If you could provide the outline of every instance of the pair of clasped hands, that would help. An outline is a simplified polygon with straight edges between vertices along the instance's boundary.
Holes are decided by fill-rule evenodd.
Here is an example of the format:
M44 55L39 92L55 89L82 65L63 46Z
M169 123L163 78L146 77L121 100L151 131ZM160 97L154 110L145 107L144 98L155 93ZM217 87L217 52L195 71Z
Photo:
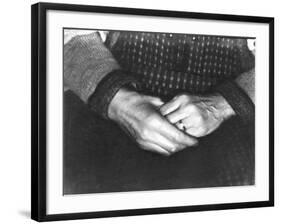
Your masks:
M234 111L223 97L219 94L210 96L199 96L187 94L181 94L176 96L168 102L164 103L160 98L144 95L129 89L121 88L114 97L111 102L108 109L108 117L117 123L127 134L133 138L140 148L163 155L168 156L198 144L198 138L205 136L211 133L219 127L223 121L234 115Z

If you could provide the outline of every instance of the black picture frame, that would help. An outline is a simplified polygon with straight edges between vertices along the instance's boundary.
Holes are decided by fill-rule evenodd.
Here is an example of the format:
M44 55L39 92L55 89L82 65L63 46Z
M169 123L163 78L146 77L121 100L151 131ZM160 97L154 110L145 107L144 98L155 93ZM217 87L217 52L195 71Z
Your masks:
M47 3L37 3L32 6L32 13L31 22L32 28L31 33L32 39L31 52L32 66L31 64L32 80L32 87L31 91L32 99L32 120L32 153L31 158L32 162L31 169L32 178L31 183L31 218L38 221L48 221L78 219L123 216L170 213L199 211L246 208L274 206L274 18L268 17L261 17L219 14L156 10L144 9L127 8L92 6L86 5L61 4ZM47 142L46 137L47 119L46 108L47 110L46 99L46 38L47 34L46 25L46 14L48 10L57 10L81 12L94 12L129 15L154 16L200 19L223 21L246 22L263 23L269 25L269 98L269 180L269 200L265 201L220 204L168 207L138 209L107 211L48 215L46 211L46 146Z

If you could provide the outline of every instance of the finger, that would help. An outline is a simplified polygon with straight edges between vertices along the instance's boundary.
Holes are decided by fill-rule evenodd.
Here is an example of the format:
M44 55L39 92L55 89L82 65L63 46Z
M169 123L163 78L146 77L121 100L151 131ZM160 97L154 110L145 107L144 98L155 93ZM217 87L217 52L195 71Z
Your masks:
M163 105L160 109L160 113L164 116L170 113L175 110L180 106L180 102L175 99L172 99L172 100Z
M203 132L202 132L199 127L191 127L185 130L187 131L184 131L190 135L194 136L195 137L202 137L208 134Z
M158 145L153 143L147 142L143 142L145 143L141 144L141 147L146 150L149 151L160 154L166 156L168 156L172 154Z
M162 106L164 103L160 98L156 97L149 96L149 98L152 104L153 104L158 107Z
M153 100L154 105L158 106L159 107L163 105L164 103L162 100L157 98L158 99Z
M165 137L167 138L174 143L177 143L186 146L193 146L198 144L198 140L195 138L183 133L182 131L178 130L175 126L170 123L163 117L161 117L161 121L159 125L159 134L161 134Z
M186 131L190 129L190 128L194 128L193 121L192 123L192 119L191 117L187 117L189 118L185 118L184 120L181 120L175 124L178 128L186 133L191 135L192 134ZM197 137L196 135L195 137Z
M161 136L158 132L157 134L153 135L151 139L151 142L159 146L167 151L171 153L173 153L177 150L175 149L178 148L182 145L176 144L172 142L167 138L162 135Z
M167 120L173 124L174 124L188 117L189 115L190 117L190 114L188 110L181 108L178 109L172 112L167 115L166 116Z
M187 133L186 130L187 130L193 126L190 126L190 124L186 124L185 122L185 124L181 122L177 122L175 125L176 127L182 131L183 131L188 134L189 134L191 133Z
M176 127L182 131L185 131L184 124L180 122L178 122L174 125L176 125Z
M191 116L187 118L182 121L185 127L185 133L186 133L192 136L197 137L202 137L203 135L202 130L195 122L194 124L194 120Z

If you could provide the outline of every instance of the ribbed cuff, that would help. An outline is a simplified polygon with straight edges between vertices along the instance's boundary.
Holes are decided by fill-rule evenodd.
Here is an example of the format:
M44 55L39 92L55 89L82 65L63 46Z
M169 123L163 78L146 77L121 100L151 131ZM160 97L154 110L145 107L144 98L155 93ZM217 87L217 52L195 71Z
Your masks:
M255 118L255 107L252 101L246 93L233 81L226 81L216 88L217 92L219 92L226 100L233 109L237 115L241 118L244 123L250 123L254 122Z
M88 104L93 111L98 114L102 116L103 118L108 119L108 107L111 101L120 88L129 85L137 90L140 89L140 84L138 80L134 77L127 74L122 70L115 70L106 75L98 85L95 91L90 97L88 100Z

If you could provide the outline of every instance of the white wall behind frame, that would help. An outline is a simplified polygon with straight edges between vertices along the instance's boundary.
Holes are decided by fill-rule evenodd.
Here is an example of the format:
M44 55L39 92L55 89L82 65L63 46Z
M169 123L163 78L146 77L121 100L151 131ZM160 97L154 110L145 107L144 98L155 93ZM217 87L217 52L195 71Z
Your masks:
M30 211L30 4L37 1L29 1L15 0L13 1L3 1L1 9L1 33L0 37L1 43L1 68L0 97L1 101L0 120L0 131L1 135L0 147L1 151L0 174L1 178L0 193L1 197L0 206L0 223L36 223L29 219L28 215ZM268 0L264 1L250 1L240 0L230 1L216 0L208 1L198 0L194 1L178 0L168 1L152 0L80 0L59 0L64 3L89 4L128 7L134 7L177 10L220 13L271 16L275 16L275 52L276 60L275 73L276 99L281 97L280 63L281 59L280 54L280 22L281 18L279 1ZM276 153L276 208L267 208L219 211L162 215L130 217L114 218L91 220L78 220L53 223L96 223L109 224L120 223L124 224L139 223L209 223L223 224L252 223L279 223L281 218L280 193L281 182L280 175L280 153L281 143L280 136L280 119L281 109L280 100L276 100L276 113L275 123L276 139L275 143Z

